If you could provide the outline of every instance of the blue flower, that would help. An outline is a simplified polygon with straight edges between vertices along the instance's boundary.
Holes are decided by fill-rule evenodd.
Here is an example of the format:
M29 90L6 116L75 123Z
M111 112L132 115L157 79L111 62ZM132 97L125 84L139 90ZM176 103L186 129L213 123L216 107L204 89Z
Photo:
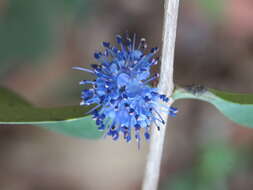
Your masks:
M102 44L105 48L104 52L97 52L93 55L99 64L91 64L92 69L88 69L79 67L72 67L75 69L91 73L97 78L94 80L84 80L79 83L82 85L91 85L93 88L85 89L83 90L81 96L82 100L80 105L88 105L95 104L96 106L88 112L93 115L99 130L104 130L106 131L105 135L112 136L113 140L117 140L122 133L124 139L128 142L132 139L131 132L134 128L134 136L139 144L141 139L141 130L144 130L144 137L148 140L150 137L150 127L152 122L156 125L158 130L160 129L159 124L163 124L165 123L159 112L165 112L174 117L176 115L177 109L175 108L159 104L159 99L165 102L169 102L169 98L162 94L159 94L157 89L147 84L160 76L157 74L150 76L152 66L157 64L158 60L153 57L157 52L159 48L152 48L150 52L144 55L144 51L147 47L146 40L142 38L137 46L136 45L135 35L132 39L128 37L124 40L120 35L116 35L116 39L118 47L113 46L108 42L103 42Z

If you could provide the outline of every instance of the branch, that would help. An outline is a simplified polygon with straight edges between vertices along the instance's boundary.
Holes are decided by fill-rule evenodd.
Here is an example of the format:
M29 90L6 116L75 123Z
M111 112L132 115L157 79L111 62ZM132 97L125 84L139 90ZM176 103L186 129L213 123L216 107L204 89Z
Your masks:
M160 79L158 86L160 93L165 94L170 97L172 94L174 86L173 79L173 71L174 55L176 35L177 25L177 21L179 5L179 0L164 0L164 13L163 44L161 64ZM161 161L164 141L168 116L166 113L161 113L162 116L166 123L165 125L160 127L160 131L159 132L153 124L152 129L152 135L150 147L144 179L142 190L156 190L158 185L159 179ZM172 99L169 103L169 107L173 102Z

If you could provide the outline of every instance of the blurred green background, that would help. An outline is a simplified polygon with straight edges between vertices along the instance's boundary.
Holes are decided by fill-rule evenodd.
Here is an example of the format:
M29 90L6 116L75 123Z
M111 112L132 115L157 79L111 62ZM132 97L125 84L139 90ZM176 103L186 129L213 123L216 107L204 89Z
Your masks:
M101 41L113 41L115 34L136 33L139 38L143 37L147 38L149 47L161 45L163 14L163 1L147 0L137 0L133 1L123 0L25 0L0 0L0 73L1 85L12 89L27 98L36 105L44 106L74 105L79 104L80 88L77 84L79 80L92 77L81 72L71 70L72 66L87 66L95 61L93 57L93 52L100 48ZM0 190L58 190L102 190L106 189L117 190L137 190L141 188L148 148L148 142L143 142L139 152L135 142L128 144L122 141L114 142L109 138L93 141L76 139L29 126L0 126ZM161 173L160 190L253 190L253 130L242 127L229 121L211 106L201 102L189 100L183 100L174 105L179 108L178 117L169 120ZM175 82L182 85L193 84L201 84L222 90L253 93L253 22L253 0L195 0L181 2L179 19L175 61Z

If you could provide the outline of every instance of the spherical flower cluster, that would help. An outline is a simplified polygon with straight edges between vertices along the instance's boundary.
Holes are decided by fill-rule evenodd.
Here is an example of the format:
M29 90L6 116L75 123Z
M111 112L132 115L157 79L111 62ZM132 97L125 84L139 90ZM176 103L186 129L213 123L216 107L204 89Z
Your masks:
M134 129L134 136L139 143L141 139L141 130L143 130L144 136L146 139L150 139L150 129L151 123L155 124L159 131L159 124L163 124L165 123L159 112L165 112L172 116L176 115L177 109L175 108L159 104L159 99L165 102L169 102L169 98L162 94L158 93L156 88L152 88L148 83L157 78L158 74L150 76L150 71L152 66L157 64L158 60L153 58L158 50L157 48L152 48L150 52L144 55L144 51L147 47L145 39L141 39L138 45L136 45L135 35L132 39L128 37L124 40L120 35L116 35L116 39L118 47L111 46L110 42L103 42L102 44L105 48L104 52L97 52L93 55L98 62L98 64L91 64L92 69L88 69L79 67L72 67L75 69L84 71L95 75L96 79L94 80L85 80L80 82L81 85L92 85L92 88L86 89L83 90L81 96L82 100L80 105L88 105L95 104L96 106L92 109L89 112L96 121L99 130L105 130L105 135L112 136L113 140L117 140L122 133L124 139L128 142L132 139L131 134L132 129Z

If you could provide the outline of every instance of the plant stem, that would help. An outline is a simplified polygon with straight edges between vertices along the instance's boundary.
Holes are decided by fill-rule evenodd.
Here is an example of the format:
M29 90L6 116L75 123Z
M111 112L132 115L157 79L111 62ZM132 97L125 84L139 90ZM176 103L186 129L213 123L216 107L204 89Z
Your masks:
M179 0L164 0L164 15L163 38L163 44L161 64L160 80L158 86L159 92L166 95L170 97L172 94L174 86L173 79L173 71L174 55L176 35L177 25L177 21L179 5ZM152 135L149 153L146 168L143 184L142 190L156 190L158 185L159 179L161 161L164 141L168 116L166 113L161 113L161 114L165 121L165 125L161 126L159 132L156 127L157 126L152 125ZM172 100L168 103L171 105L173 101Z

